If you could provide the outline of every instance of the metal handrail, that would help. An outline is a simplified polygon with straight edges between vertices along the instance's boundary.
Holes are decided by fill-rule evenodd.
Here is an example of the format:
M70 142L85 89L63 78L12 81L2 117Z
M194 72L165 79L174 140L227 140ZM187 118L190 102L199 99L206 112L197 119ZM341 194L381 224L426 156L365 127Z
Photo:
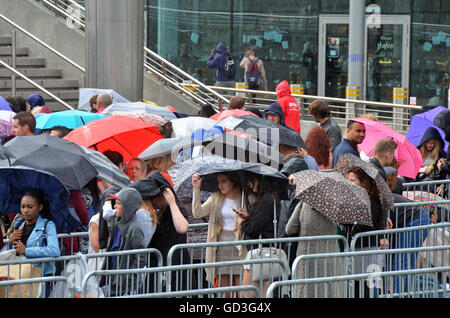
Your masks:
M363 100L358 100L339 98L321 96L298 94L292 94L293 97L308 99L322 99L328 102L335 102L355 104L361 104L373 106L386 107L393 107L420 110L424 107L415 105L409 105L390 103L369 101ZM225 87L210 86L208 87L214 90L223 90L232 92L236 93L253 94L269 95L277 97L277 93L272 91L266 91L245 89Z
M44 42L23 28L18 25L2 14L0 12L0 18L2 19L14 27L22 32L26 35L45 47L58 56L63 59L82 72L85 73L85 68L84 68L61 53Z
M47 0L38 0L43 2L66 17L67 18L69 18L73 20L77 23L84 29L85 25L84 21L75 17L67 12L67 10L62 7L58 6L56 3L57 1L53 1L54 3L51 2ZM85 8L76 2L72 0L65 0L66 4L65 2L66 7L72 5L77 7L81 11L85 12ZM59 1L58 1L59 4L61 2ZM67 3L70 4L68 6Z
M219 100L220 100L225 103L229 103L229 100L220 94L210 87L201 82L170 62L160 56L146 47L144 47L144 52L148 54L151 57L157 60L163 64L167 67L169 67L174 70L178 73L182 75L183 77L187 78L195 84L194 84L190 86L196 85L196 87L200 87L201 88L212 95ZM182 85L187 85L185 84L179 83L180 87Z
M6 63L5 62L0 60L0 64L15 74L19 76L35 87L47 94L54 99L60 103L64 106L70 108L70 109L74 109L73 107L66 103L56 96L43 87L38 84L26 76L10 66Z

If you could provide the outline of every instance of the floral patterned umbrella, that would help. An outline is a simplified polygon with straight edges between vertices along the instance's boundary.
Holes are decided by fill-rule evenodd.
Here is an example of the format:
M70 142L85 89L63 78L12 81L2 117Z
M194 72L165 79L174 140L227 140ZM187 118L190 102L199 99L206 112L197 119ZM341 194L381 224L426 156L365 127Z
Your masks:
M370 201L366 192L363 188L353 184L339 173L335 172L323 172L312 170L306 170L293 174L296 183L296 196L313 207L317 211L325 216L335 225L346 224L354 224L356 223L371 226L373 226L370 208Z
M178 197L183 197L192 198L193 194L192 177L195 173L202 173L212 168L216 168L226 166L232 163L236 163L237 161L224 158L220 156L213 155L209 155L195 158L181 162L179 162L169 169L168 172L172 180L174 190ZM206 201L209 197L210 193L202 190L200 196L202 201Z
M345 176L348 174L349 169L353 166L357 166L361 168L368 176L374 180L379 191L380 195L380 200L383 208L387 210L393 209L394 205L394 201L391 190L377 169L370 164L364 161L358 157L352 154L345 154L340 156L336 165L334 169Z

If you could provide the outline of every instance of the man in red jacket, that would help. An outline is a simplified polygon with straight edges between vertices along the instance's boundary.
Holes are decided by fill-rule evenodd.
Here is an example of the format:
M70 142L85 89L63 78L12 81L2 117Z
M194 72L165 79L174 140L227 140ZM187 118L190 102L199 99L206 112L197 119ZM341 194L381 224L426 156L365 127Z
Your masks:
M291 96L291 91L289 83L285 80L280 83L276 86L276 91L278 98L277 103L281 104L285 117L285 124L300 133L300 109L296 99Z

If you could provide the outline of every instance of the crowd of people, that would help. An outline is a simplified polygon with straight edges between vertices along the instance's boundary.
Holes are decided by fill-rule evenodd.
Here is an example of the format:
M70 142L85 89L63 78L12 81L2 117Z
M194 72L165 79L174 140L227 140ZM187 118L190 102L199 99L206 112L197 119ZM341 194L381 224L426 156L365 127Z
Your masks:
M128 176L130 183L122 189L97 178L79 190L70 190L69 205L74 209L82 225L77 231L89 231L88 253L154 248L160 250L165 264L169 249L176 244L186 243L189 224L191 219L208 219L207 242L223 242L271 238L337 234L339 230L350 239L358 233L369 231L430 224L429 213L420 213L406 225L390 219L380 200L380 191L372 176L358 166L351 167L345 176L351 183L365 190L370 201L372 226L354 224L338 227L310 205L299 200L295 192L296 175L304 170L330 171L337 165L341 156L351 154L359 158L362 150L358 147L364 140L367 133L364 123L349 119L343 136L341 129L331 115L329 106L325 101L318 99L309 105L309 113L318 125L310 130L305 141L306 148L283 144L281 139L278 150L283 156L280 172L290 179L290 185L286 187L287 198L281 198L276 184L256 174L249 175L243 180L235 170L217 174L217 192L211 194L207 200L202 200L201 193L202 177L198 172L192 175L192 197L187 201L177 195L170 170L176 163L170 155L146 160L136 157L125 162L120 151L109 150L102 152L110 161ZM2 236L10 240L5 249L15 249L18 255L24 255L29 258L44 257L56 257L63 253L58 243L57 232L48 208L48 202L40 189L33 189L22 194L19 211L14 215L2 215ZM291 95L288 81L282 81L277 88L278 99L263 111L245 106L245 98L233 95L227 110L248 110L258 117L300 134L300 112L297 102ZM413 180L398 175L399 164L394 156L398 144L392 138L382 138L375 144L373 155L366 162L375 169L389 188L395 202L409 201L402 196L401 182ZM417 180L446 178L449 171L444 141L434 127L426 131L419 146L423 159L423 166L417 173ZM13 136L2 139L2 144L7 148L9 140L19 136L36 136L36 114L51 112L40 95L31 95L27 101L19 97L5 99L15 114L13 118ZM235 266L218 271L215 267L205 269L206 280L215 286L260 285L251 279L251 266L245 266L241 277L241 267ZM251 248L244 245L207 247L205 261L209 263L247 259ZM157 263L143 264L145 260L136 256L131 260L118 259L110 262L97 262L89 265L91 270L118 268L141 268L145 265L156 267ZM100 114L113 103L110 95L103 94L90 98L91 112ZM60 138L67 136L71 130L62 125L38 132ZM204 105L196 115L176 114L180 117L210 117L217 113L211 105ZM363 242L361 249L385 249L392 248L386 240ZM224 61L223 55L220 59L215 55L226 53L226 47L218 45L208 62L213 67ZM172 265L189 263L189 256L186 250L178 250ZM308 253L303 245L299 244L291 255L290 265L296 256ZM157 126L163 138L177 137L167 132L168 123ZM247 68L255 58L249 51L240 65ZM218 86L226 86L228 81L223 72L218 71ZM49 266L44 269L44 275L54 275L56 268ZM266 85L265 74L258 81L257 85ZM83 250L81 239L76 250ZM274 220L278 225L274 231ZM262 290L267 290L267 283Z

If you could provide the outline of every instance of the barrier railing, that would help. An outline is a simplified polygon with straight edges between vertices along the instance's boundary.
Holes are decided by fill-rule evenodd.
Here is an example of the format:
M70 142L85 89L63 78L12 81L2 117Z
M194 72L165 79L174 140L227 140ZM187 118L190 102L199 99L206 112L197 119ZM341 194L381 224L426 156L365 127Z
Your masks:
M411 291L404 293L381 293L372 289L368 295L360 294L361 297L371 298L418 297L438 298L449 297L449 288L444 284L440 285L435 283L437 279L438 274L442 274L449 271L450 267L438 267L436 268L429 268L401 271L379 272L376 277L377 280L386 280L388 277L391 282L395 277L400 275L410 277L410 280L415 282L412 286ZM278 281L270 284L267 293L267 298L272 298L277 297L276 290L283 287L287 288L291 287L291 292L293 286L301 285L320 284L335 284L340 283L353 288L349 289L352 293L343 294L336 298L355 298L354 282L361 281L374 280L374 273L365 273L359 274L340 276L315 278L295 279L287 281ZM304 298L310 298L313 296L309 295Z
M292 279L287 282L278 283L274 286L286 286L291 285L290 297L324 297L363 298L368 296L372 297L403 296L416 291L417 287L415 283L416 277L408 277L408 273L413 273L417 268L394 268L387 266L383 267L376 264L367 264L367 268L360 270L356 267L357 259L378 257L383 258L394 258L394 254L399 256L413 253L424 252L430 253L438 251L448 253L450 249L450 245L443 246L408 248L385 250L375 250L353 251L338 253L331 253L304 255L298 256L295 260L292 267ZM342 265L339 271L325 272L325 265L330 264L347 263L347 267ZM438 280L434 279L433 283L446 286L448 274L444 270ZM438 272L432 267L425 267L416 270L434 274ZM309 286L297 289L299 283L307 284ZM272 292L269 286L268 296L273 296ZM390 277L390 280L383 280L383 276Z

